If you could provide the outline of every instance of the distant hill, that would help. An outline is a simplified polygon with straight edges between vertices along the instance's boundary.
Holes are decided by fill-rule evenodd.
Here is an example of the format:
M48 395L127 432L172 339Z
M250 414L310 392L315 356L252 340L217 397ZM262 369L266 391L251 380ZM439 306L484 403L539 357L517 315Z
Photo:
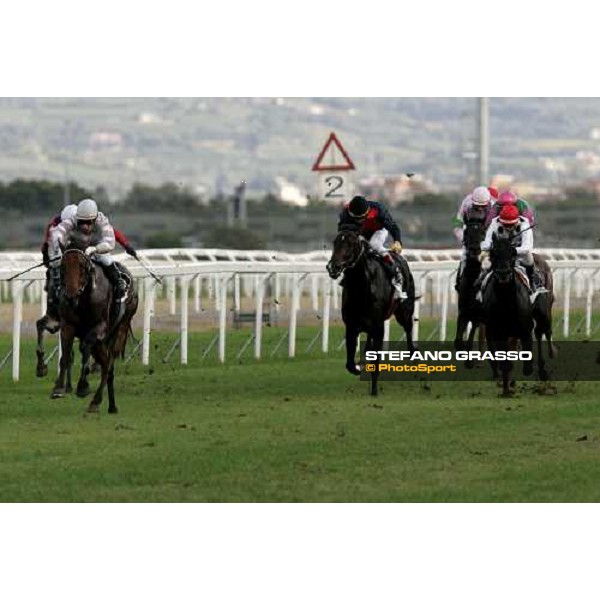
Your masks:
M153 98L43 99L1 98L0 103L0 179L7 180L18 177L63 180L65 174L87 188L104 185L113 199L118 199L136 181L158 184L167 181L184 183L211 195L220 189L228 193L241 178L249 182L250 190L267 191L278 174L307 187L314 185L311 164L331 129L337 132L358 167L360 175L419 172L444 187L463 183L474 169L474 161L463 156L475 149L477 99L420 98ZM597 152L598 140L592 139L592 131L600 126L600 99L515 99L507 98L491 100L491 171L514 174L518 178L543 182L556 177L542 159L562 160L569 167L559 177L583 177L587 174L574 159L577 151Z

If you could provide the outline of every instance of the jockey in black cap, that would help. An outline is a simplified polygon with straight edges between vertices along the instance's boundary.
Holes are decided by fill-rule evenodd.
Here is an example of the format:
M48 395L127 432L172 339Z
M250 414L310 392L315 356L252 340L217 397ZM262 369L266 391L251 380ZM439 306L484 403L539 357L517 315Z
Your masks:
M338 222L338 230L346 225L356 225L359 229L362 236L368 240L370 247L383 257L383 263L387 266L392 278L396 298L406 298L407 296L402 286L402 277L397 262L389 252L400 254L402 250L401 235L400 229L385 206L378 202L368 200L362 196L356 196L344 206ZM389 249L385 246L388 236L392 238L393 242Z

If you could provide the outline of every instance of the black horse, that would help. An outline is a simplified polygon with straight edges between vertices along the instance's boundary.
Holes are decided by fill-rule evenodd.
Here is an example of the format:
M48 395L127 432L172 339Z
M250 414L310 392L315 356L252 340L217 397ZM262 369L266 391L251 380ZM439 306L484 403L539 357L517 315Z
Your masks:
M393 300L394 290L386 267L377 253L370 248L368 243L355 227L343 227L334 240L332 256L327 266L328 274L334 279L344 272L342 300L342 318L346 327L346 368L352 375L360 375L360 370L355 361L358 336L363 332L367 334L366 350L382 350L384 331L384 321L393 314L406 333L408 349L412 351L416 348L413 342L413 318L415 299L415 291L414 280L407 263L401 256L397 258L402 275L407 299ZM378 395L378 373L374 370L371 375L371 395Z
M532 351L533 310L530 300L528 286L515 269L516 254L509 237L494 235L490 255L492 271L483 294L483 317L488 345L490 351L516 349L518 341L523 351ZM510 361L491 362L495 378L498 365L502 374L503 396L511 395L509 381L512 365ZM533 368L532 361L526 361L523 367L523 375L531 375Z
M476 291L475 283L481 274L481 263L479 258L481 242L484 235L484 227L483 222L474 220L466 223L464 231L464 243L466 250L466 258L465 265L457 284L458 300L458 313L456 333L454 344L456 350L472 350L474 337L481 322L482 314L481 302L476 299ZM464 340L464 334L470 322L471 328L467 340Z

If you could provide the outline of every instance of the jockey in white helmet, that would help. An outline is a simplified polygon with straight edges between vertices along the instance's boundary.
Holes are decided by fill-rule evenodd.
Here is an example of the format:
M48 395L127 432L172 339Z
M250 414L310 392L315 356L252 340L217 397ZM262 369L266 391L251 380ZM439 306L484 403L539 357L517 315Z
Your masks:
M70 234L76 230L89 237L89 246L85 249L85 254L92 257L94 261L102 265L108 278L115 289L118 301L122 296L125 290L125 283L122 279L113 258L110 253L115 247L115 232L107 217L99 211L95 201L91 199L84 199L78 204L75 215L59 224L52 233L50 243L50 260L60 255L60 245L66 246Z
M454 220L454 233L456 238L462 245L461 261L457 275L455 288L458 289L458 283L465 266L467 257L467 250L463 242L463 235L464 229L467 223L476 221L481 223L483 231L487 230L493 218L492 203L491 205L492 196L490 189L484 186L474 188L473 192L466 196L461 203L460 207Z

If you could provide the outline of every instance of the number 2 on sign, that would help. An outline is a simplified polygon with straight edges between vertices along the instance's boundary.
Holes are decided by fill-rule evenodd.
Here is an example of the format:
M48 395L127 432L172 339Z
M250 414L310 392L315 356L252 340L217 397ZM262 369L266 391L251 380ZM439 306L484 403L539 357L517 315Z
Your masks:
M344 182L343 178L337 175L333 175L325 178L325 183L329 189L325 195L326 198L343 198L345 194L339 193L334 193L338 190L343 186Z

